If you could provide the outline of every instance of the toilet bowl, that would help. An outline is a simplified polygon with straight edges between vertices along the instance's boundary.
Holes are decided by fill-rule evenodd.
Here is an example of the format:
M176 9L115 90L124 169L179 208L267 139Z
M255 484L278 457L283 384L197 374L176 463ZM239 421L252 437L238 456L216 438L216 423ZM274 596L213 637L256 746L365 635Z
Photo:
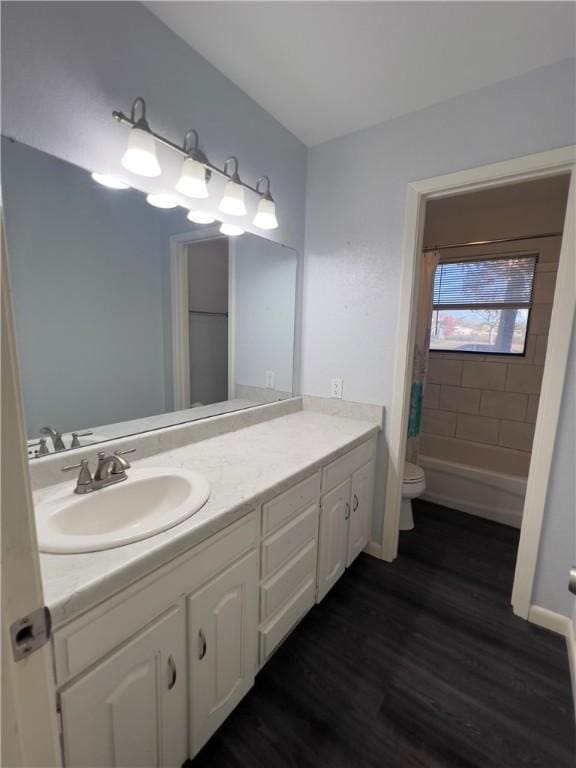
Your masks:
M400 530L404 531L413 529L414 525L412 505L412 499L419 497L425 490L425 474L423 469L417 465L406 461L404 471L404 476L402 488L402 499L400 517Z

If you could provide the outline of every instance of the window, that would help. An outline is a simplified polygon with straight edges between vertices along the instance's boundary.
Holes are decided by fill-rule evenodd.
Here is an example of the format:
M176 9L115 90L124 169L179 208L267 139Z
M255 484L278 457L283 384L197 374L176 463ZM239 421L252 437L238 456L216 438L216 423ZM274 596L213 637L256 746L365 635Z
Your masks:
M430 344L431 350L492 354L523 355L525 351L526 335L531 304L535 269L537 256L495 257L462 261L449 261L440 263L436 269L434 281L432 322Z

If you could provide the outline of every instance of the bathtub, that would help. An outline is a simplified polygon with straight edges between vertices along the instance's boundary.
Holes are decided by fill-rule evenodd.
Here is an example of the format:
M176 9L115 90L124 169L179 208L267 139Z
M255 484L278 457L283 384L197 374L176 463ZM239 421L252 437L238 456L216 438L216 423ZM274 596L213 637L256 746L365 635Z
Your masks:
M426 471L426 490L421 498L464 512L519 528L521 524L527 478L518 476L508 475L421 455L418 459L418 464Z

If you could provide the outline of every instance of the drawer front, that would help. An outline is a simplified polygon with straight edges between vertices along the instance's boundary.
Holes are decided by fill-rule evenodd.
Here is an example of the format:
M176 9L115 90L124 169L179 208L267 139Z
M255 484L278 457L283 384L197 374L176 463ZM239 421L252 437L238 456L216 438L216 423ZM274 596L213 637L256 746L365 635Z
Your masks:
M320 493L320 471L299 483L262 506L262 535L266 536L286 522L300 510L318 500Z
M311 578L315 579L317 559L317 538L309 542L272 577L261 586L260 593L260 621L263 622L267 620L278 610L303 583Z
M317 538L319 517L319 505L315 503L290 521L279 530L263 541L261 547L261 575L263 579L271 575L281 566L298 550L311 539Z
M334 488L353 474L353 472L367 463L374 457L376 448L376 439L375 437L348 452L343 456L324 467L322 471L322 493L324 494Z
M316 582L315 578L310 578L298 591L282 610L273 617L268 623L261 627L259 635L259 660L261 665L266 661L277 646L315 603Z
M255 546L257 535L257 517L254 511L243 518L181 556L157 572L148 576L69 624L55 631L53 640L57 683L59 685L77 674L129 638L183 595L192 591Z

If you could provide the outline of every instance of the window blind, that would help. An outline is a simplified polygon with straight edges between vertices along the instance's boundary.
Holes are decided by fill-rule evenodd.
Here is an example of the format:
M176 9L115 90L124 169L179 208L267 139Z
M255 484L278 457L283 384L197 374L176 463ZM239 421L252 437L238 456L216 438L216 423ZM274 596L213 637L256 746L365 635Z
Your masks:
M435 271L433 298L434 309L453 309L471 307L496 308L515 307L530 307L531 303L535 269L537 257L534 255L505 258L501 257L440 263Z

